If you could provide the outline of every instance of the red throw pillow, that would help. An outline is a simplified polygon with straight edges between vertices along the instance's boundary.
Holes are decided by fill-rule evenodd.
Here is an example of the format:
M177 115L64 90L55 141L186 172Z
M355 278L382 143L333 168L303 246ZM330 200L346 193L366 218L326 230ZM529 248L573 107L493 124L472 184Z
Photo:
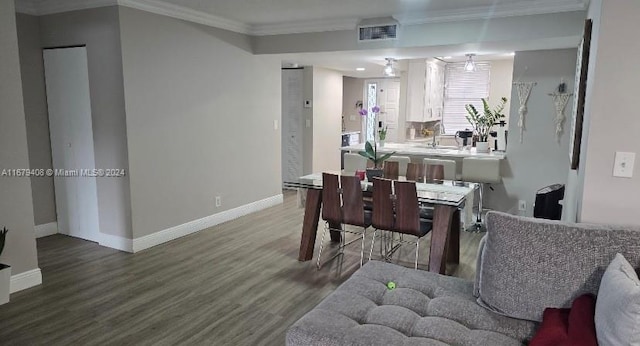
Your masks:
M530 342L529 346L597 346L597 339L595 329L594 317L595 313L595 297L589 294L585 294L575 299L571 309L548 308L544 310L542 323L536 334Z

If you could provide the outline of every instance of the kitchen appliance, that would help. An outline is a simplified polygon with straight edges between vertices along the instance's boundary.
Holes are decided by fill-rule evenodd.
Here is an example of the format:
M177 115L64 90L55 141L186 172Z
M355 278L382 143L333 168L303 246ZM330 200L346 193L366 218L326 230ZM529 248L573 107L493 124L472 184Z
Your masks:
M455 134L455 140L459 145L458 138L461 138L463 147L466 147L469 143L468 138L474 137L473 136L473 131L469 130L466 130L462 131L457 131Z

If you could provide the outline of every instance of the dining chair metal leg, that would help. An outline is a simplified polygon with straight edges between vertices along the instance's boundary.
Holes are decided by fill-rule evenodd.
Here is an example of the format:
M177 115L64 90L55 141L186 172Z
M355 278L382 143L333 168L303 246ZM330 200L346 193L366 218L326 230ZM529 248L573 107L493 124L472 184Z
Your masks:
M320 247L317 260L317 264L316 264L318 271L321 267L320 263L321 259L321 254L323 249L323 245L325 236L328 229L328 225L325 224L325 225L322 237L321 238Z
M416 250L415 263L415 267L414 269L418 270L418 265L419 247L419 242L420 238L417 238L416 243Z
M373 249L374 247L375 239L377 231L377 229L374 229L373 235L371 243L370 251L369 256L369 261L371 261Z

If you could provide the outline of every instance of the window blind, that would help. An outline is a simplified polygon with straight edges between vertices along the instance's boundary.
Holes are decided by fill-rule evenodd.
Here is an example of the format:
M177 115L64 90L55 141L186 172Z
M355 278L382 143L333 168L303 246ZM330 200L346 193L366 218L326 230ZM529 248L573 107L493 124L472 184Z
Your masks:
M458 131L472 128L466 118L467 113L465 109L465 104L472 104L480 111L483 109L481 99L489 97L490 77L490 63L486 62L475 62L476 70L472 72L464 70L465 62L461 63L450 63L446 65L445 76L445 94L443 114L443 126L446 134L453 135Z

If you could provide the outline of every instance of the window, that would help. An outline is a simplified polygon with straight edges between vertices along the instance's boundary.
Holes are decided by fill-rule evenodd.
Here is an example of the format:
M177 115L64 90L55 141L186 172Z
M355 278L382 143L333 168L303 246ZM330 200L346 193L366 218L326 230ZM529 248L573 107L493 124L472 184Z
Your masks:
M472 104L481 110L482 106L481 98L487 98L489 95L490 69L490 64L486 62L475 62L476 71L470 72L464 70L465 63L451 63L446 65L445 80L445 94L443 116L443 127L446 135L453 135L458 131L472 128L466 118L467 113L465 109L465 104Z

